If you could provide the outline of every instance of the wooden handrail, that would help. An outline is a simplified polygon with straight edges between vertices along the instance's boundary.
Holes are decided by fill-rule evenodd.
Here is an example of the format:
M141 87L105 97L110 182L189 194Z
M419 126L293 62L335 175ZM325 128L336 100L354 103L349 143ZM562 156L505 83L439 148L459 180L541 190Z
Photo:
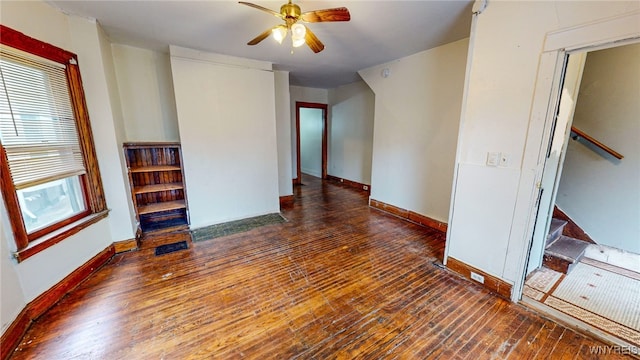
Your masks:
M625 157L624 156L605 145L600 142L589 135L573 126L571 128L571 132L575 133L578 137L580 137L584 139L606 152L614 157L618 159L622 159Z

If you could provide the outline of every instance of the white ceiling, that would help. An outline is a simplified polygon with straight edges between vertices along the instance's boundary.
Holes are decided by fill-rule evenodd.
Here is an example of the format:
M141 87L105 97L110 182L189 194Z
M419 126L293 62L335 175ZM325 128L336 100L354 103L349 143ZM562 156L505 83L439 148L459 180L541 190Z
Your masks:
M384 63L469 36L472 0L424 1L359 1L355 0L333 1L294 1L305 11L345 6L351 11L351 22L316 23L306 24L327 47L316 55L306 46L296 49L292 55L290 41L279 45L270 37L255 46L246 46L247 42L265 30L279 24L281 20L267 13L239 4L235 1L66 1L50 0L49 3L67 13L97 19L112 42L157 50L167 51L169 44L211 52L272 62L276 69L290 71L290 80L292 85L322 88L331 88L359 80L358 70ZM285 0L277 1L253 1L253 3L278 11Z

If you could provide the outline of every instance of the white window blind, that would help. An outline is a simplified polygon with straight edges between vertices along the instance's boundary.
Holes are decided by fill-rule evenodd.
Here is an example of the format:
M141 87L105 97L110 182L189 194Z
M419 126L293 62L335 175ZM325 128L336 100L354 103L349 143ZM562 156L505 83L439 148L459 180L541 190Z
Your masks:
M0 140L5 149L12 178L16 188L21 189L76 175L85 174L85 169L64 66L32 55L15 52L3 47L0 52Z

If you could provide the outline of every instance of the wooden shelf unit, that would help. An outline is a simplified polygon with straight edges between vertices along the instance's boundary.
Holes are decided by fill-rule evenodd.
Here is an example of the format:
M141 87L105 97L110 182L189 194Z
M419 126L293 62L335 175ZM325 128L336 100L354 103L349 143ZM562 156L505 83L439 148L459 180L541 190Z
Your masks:
M138 208L138 213L141 215L160 212L186 208L186 203L182 200L175 200L177 201L172 201L156 203L140 206Z
M131 168L130 171L133 173L149 172L168 171L181 171L181 170L180 166L155 165L151 165L153 166L144 166Z
M123 143L127 165L133 203L135 208L137 221L143 233L170 228L188 228L189 223L188 212L188 206L184 184L181 150L180 144L175 142L151 143Z

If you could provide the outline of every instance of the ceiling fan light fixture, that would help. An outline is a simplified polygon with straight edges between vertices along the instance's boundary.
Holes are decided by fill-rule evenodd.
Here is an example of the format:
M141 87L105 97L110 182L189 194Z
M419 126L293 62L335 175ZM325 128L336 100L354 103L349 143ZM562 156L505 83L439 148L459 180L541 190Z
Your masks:
M303 40L306 34L306 27L301 24L297 23L291 26L292 36L292 37L297 39L302 38Z
M292 38L292 46L297 48L305 44L305 40L304 38L300 38L296 39L297 38Z
M291 29L292 35L292 43L293 47L299 47L305 44L306 27L304 25L296 23L297 24L292 25Z
M272 32L273 38L280 44L282 44L283 40L285 39L287 35L287 31L286 27L281 25L273 29Z
M280 12L275 11L256 4L243 1L239 1L240 4L254 8L272 15L284 21L285 25L278 25L265 31L247 43L247 45L256 45L271 35L280 45L286 37L290 29L293 47L299 47L305 44L315 53L322 52L325 46L312 31L303 24L298 23L298 21L309 23L350 21L351 17L348 9L344 7L317 10L302 12L299 6L292 3L292 0L288 0L288 2L281 6Z

